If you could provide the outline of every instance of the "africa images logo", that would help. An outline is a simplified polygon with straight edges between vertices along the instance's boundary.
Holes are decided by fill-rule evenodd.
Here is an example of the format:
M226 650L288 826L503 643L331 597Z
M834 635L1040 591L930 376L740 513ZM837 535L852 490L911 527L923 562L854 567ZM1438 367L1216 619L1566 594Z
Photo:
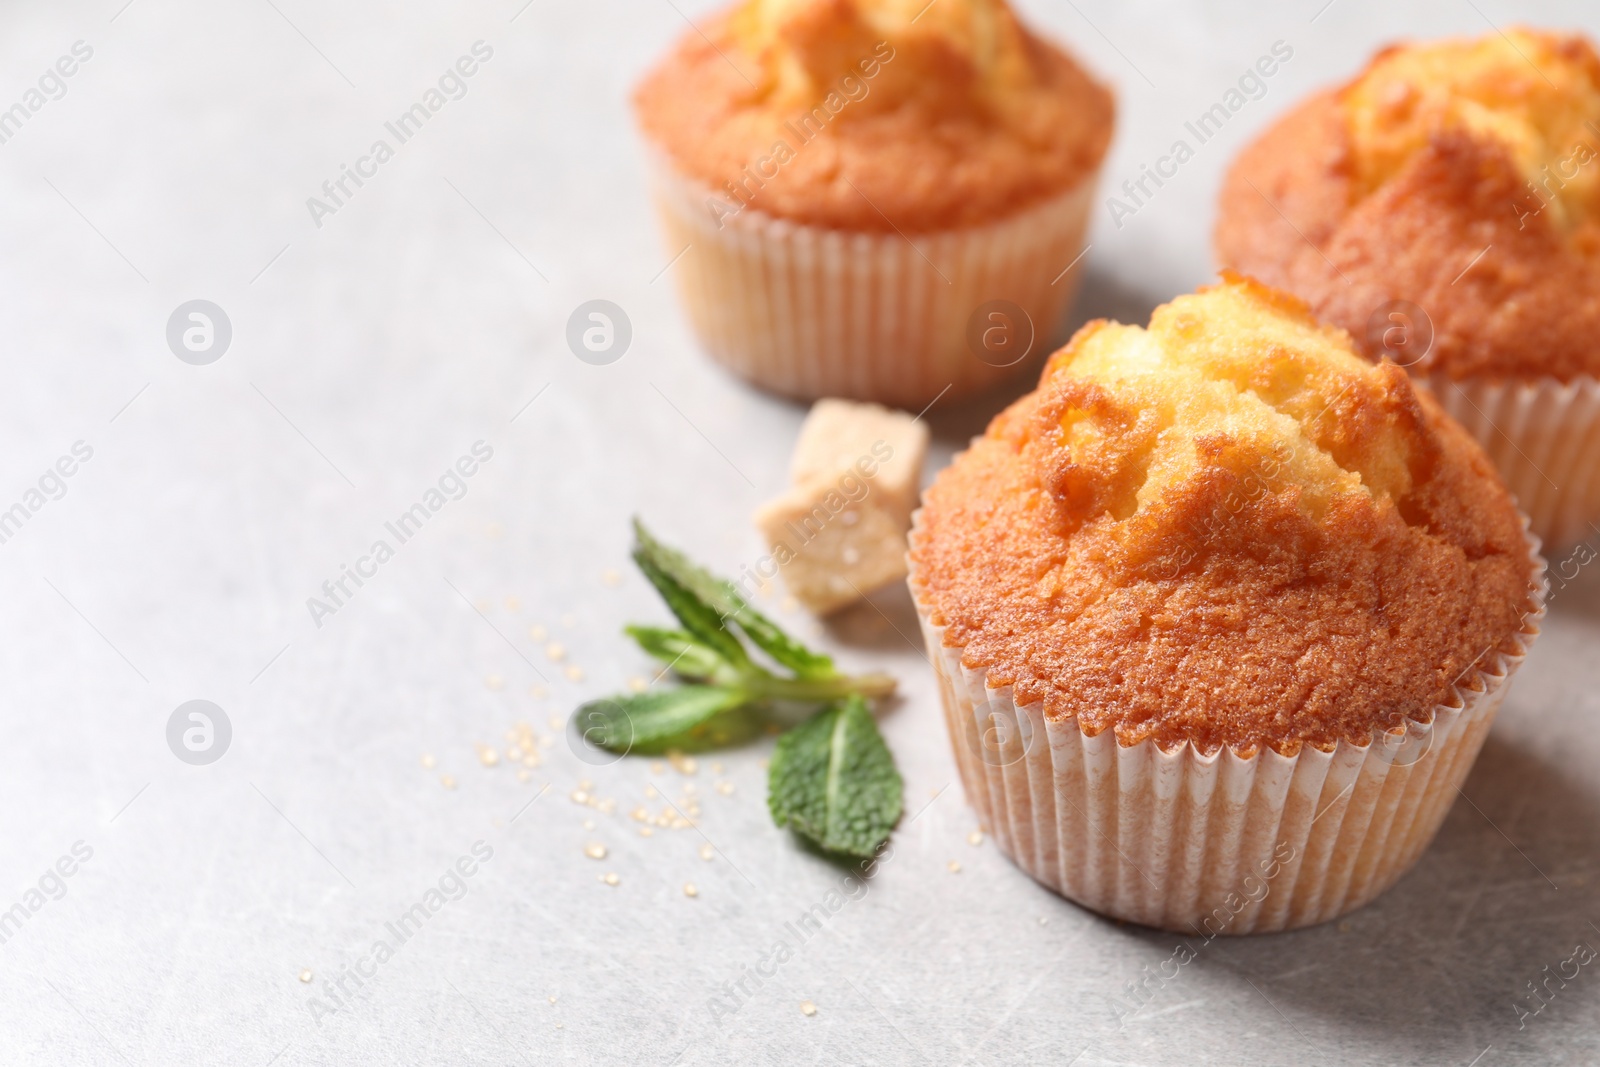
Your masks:
M339 576L323 581L320 596L307 597L306 606L316 629L355 598L367 581L377 577L380 567L395 557L398 548L414 538L428 521L452 502L461 500L469 491L469 481L494 455L493 447L482 439L471 444L470 453L457 458L420 497L394 519L384 523L384 530L394 539L394 544L381 537L373 541L366 554L356 558L354 566L341 562Z
M419 100L383 126L395 143L381 136L371 144L367 153L357 158L353 167L342 163L337 177L323 181L321 195L307 198L306 206L316 229L322 229L324 217L337 214L369 180L377 176L380 167L394 158L399 148L419 133L425 124L449 102L463 98L469 91L468 81L495 55L492 46L480 39L470 46L470 55L462 55L438 77L436 84L425 90Z

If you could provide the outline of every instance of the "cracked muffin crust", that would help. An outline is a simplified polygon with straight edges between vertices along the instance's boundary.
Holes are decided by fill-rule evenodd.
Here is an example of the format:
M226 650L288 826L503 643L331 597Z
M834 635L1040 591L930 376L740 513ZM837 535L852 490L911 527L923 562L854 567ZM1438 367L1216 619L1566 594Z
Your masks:
M1383 354L1366 335L1369 318L1388 301L1405 300L1424 309L1432 323L1434 343L1412 371L1466 378L1530 379L1546 376L1565 382L1600 371L1600 165L1600 57L1582 36L1516 29L1471 40L1456 39L1387 48L1349 85L1307 99L1240 155L1225 179L1214 242L1219 262L1306 298L1321 319L1349 330L1372 357Z
M691 33L640 83L633 100L645 134L684 172L737 202L793 222L861 232L927 231L983 224L1028 208L1067 190L1098 167L1109 143L1113 119L1113 97L1060 49L1023 27L1002 0L746 0Z
M911 547L914 595L966 667L985 672L991 686L1013 685L1018 705L1042 701L1047 719L1074 717L1090 736L1110 728L1123 746L1145 741L1251 754L1266 746L1288 756L1306 743L1326 750L1342 738L1359 745L1408 716L1422 722L1483 655L1512 641L1530 609L1533 574L1520 515L1477 445L1396 367L1360 359L1345 332L1320 325L1301 301L1231 273L1221 284L1157 308L1148 328L1093 321L1052 357L1035 392L1014 403L929 487Z

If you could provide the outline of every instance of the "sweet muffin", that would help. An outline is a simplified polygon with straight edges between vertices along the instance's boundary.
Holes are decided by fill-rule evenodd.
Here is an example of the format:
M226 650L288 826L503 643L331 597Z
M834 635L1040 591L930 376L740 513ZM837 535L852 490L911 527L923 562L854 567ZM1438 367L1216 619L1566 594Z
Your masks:
M1373 899L1407 870L1435 834L1470 767L1542 614L1545 569L1520 515L1480 448L1394 365L1362 360L1343 331L1320 325L1299 300L1232 274L1220 285L1157 308L1148 329L1096 320L1049 360L1037 390L1013 404L927 490L911 536L910 577L966 792L1009 857L1035 879L1090 908L1125 920L1209 935L1293 928L1330 919Z
M1049 339L1069 304L1082 269L1067 269L1080 254L1093 185L1113 128L1112 96L1060 49L1030 32L1000 0L749 0L689 33L635 91L635 111L652 153L655 193L671 252L683 256L673 267L692 322L708 352L732 371L772 391L806 399L830 395L920 408L948 388L952 397L988 386L1023 368L1030 338ZM968 324L976 314L984 320L968 345Z
M1586 39L1573 35L1513 30L1476 39L1401 46L1381 51L1355 81L1300 104L1238 158L1225 182L1215 237L1218 260L1306 298L1321 319L1349 330L1370 357L1389 356L1419 377L1488 451L1540 537L1558 548L1599 533L1600 529L1600 273L1600 58Z

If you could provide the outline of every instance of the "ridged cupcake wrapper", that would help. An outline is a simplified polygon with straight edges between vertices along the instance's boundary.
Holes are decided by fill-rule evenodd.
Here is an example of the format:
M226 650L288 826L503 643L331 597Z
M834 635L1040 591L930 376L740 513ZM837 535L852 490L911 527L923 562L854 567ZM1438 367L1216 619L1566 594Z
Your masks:
M1074 296L1083 270L1066 268L1080 255L1096 177L1093 173L1062 195L993 224L924 234L856 233L791 223L748 207L717 222L709 202L736 203L704 184L681 175L663 153L653 153L655 198L672 250L690 249L673 269L692 324L706 350L729 370L766 389L803 399L838 396L918 409L949 389L948 399L977 392L1038 365ZM968 320L981 304L1000 298L1024 308L1032 322L1034 337L1029 356L1002 368L979 358L967 344Z
M1446 409L1485 449L1519 504L1530 517L1533 530L1553 552L1565 549L1600 532L1600 380L1587 376L1565 384L1549 378L1526 382L1469 379L1458 381L1439 375L1421 380Z
M1403 732L1377 732L1365 747L1341 741L1329 752L1306 746L1289 758L1267 748L1245 758L1226 748L1208 756L1188 744L1166 751L1150 740L1122 748L1110 728L1090 737L1073 718L1047 721L1041 703L1017 705L1010 686L990 688L985 672L963 666L961 649L945 647L946 628L935 624L910 581L965 792L1004 853L1035 880L1090 909L1119 919L1204 936L1285 930L1335 919L1377 897L1413 865L1437 832L1483 743L1513 675L1537 636L1547 588L1537 538L1529 537L1536 605L1506 651L1489 652L1426 722L1406 718Z

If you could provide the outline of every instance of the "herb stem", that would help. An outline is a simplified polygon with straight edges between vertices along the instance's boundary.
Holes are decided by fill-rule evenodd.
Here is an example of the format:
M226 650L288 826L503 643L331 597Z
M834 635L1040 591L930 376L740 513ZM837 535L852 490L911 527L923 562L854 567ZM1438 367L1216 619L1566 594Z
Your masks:
M761 697L800 701L826 701L839 699L855 694L874 699L886 696L894 691L896 683L894 678L886 674L876 672L860 676L838 675L823 678L795 679L767 676L747 679L745 684Z

